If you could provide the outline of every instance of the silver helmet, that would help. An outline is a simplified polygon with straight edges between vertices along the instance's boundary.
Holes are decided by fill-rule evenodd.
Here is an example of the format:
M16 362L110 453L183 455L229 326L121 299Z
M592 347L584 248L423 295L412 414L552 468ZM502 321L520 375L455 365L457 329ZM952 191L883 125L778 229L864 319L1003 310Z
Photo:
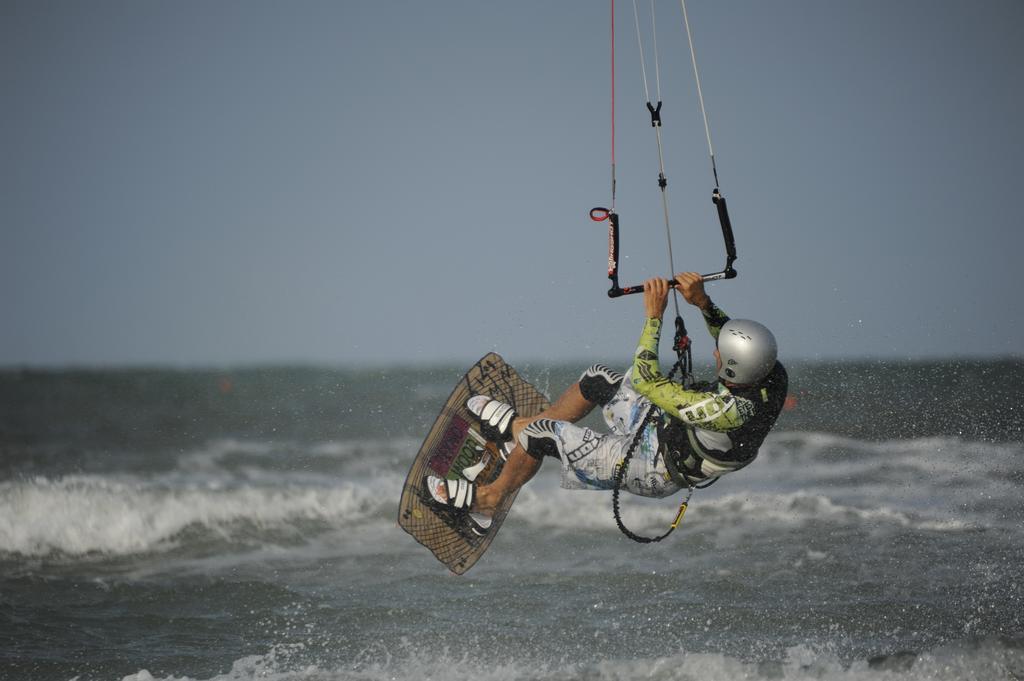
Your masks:
M749 385L757 383L768 375L774 367L777 359L777 342L770 330L756 321L741 319L732 319L722 326L718 338L718 349L722 365L718 375L721 379L740 385Z

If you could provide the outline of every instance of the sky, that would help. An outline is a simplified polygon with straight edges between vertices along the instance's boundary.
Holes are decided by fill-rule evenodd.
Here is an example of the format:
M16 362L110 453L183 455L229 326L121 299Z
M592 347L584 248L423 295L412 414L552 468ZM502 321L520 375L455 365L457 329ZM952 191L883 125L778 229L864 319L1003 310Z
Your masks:
M294 363L348 366L466 364L493 349L512 363L629 359L642 329L642 296L608 299L606 226L588 220L589 209L611 202L610 3L596 0L399 2L218 0L4 0L0 16L0 366L211 366ZM708 285L710 296L732 316L758 319L774 330L782 359L1024 357L1021 195L1024 191L1024 4L1018 0L692 0L687 4L721 184L735 226L738 278ZM679 3L660 0L655 10L670 228L675 270L718 271L725 261L711 192L714 185ZM616 2L616 206L622 221L622 285L669 273L656 141L647 110L631 2ZM652 99L656 99L649 2L638 3ZM699 316L680 300L699 358L711 354Z

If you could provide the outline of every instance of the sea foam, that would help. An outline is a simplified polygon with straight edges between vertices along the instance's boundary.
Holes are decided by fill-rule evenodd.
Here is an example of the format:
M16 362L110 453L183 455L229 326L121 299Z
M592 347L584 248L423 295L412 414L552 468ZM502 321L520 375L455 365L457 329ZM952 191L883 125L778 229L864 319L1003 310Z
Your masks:
M229 540L233 534L254 527L258 530L284 528L307 520L338 524L357 524L382 509L390 500L373 486L342 481L331 487L289 486L263 487L248 485L227 487L220 485L165 488L139 480L83 476L74 476L57 479L40 478L0 483L0 551L34 557L57 553L74 556L95 553L118 555L173 549L186 528L202 528Z
M988 638L953 642L922 653L907 651L852 661L842 660L834 652L805 645L791 646L780 659L761 661L742 660L716 652L681 652L653 658L601 659L595 650L595 660L543 660L510 658L508 651L417 650L411 643L394 650L373 650L345 665L318 660L317 652L302 644L275 646L264 655L250 655L235 661L228 672L211 677L207 681L429 681L621 681L640 678L657 681L735 681L739 679L785 681L959 681L979 678L988 681L1016 681L1024 669L1024 647L1019 640ZM189 677L156 676L143 669L122 681L198 681Z

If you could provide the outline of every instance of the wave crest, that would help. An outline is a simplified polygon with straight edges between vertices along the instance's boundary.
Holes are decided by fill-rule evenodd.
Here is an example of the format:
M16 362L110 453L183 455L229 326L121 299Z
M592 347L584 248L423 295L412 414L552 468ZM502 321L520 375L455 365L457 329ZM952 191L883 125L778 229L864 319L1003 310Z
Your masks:
M343 482L334 487L280 487L197 485L180 488L162 488L131 480L116 480L100 477L81 476L58 479L37 478L32 480L0 483L0 551L28 556L44 556L57 553L74 556L96 553L119 555L174 549L181 534L196 527L229 540L243 536L254 528L259 531L293 528L304 522L316 521L345 525L357 523L378 512L389 500L372 487Z

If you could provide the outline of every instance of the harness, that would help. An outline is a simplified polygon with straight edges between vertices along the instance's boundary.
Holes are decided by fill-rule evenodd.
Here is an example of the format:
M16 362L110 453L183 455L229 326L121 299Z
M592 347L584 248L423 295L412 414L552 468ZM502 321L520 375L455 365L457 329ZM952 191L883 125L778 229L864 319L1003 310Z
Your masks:
M709 461L723 467L727 467L730 473L740 469L753 462L753 458L745 461L718 461L702 447L693 428L681 426L676 427L672 424L659 429L659 442L663 446L662 453L671 480L681 487L706 482L703 486L707 486L717 481L718 477L709 479L702 469L703 461Z
M727 456L722 456L715 450L707 450L699 440L696 430L673 421L659 429L658 434L669 475L680 486L706 480L708 476L703 471L703 463L707 461L730 472L738 470L753 462L765 437L775 422L783 405L788 385L788 376L782 364L777 362L772 372L755 386L730 388L735 399L749 400L760 403L753 415L745 420L742 426L729 432L731 445ZM708 484L714 481L717 477L711 479Z

